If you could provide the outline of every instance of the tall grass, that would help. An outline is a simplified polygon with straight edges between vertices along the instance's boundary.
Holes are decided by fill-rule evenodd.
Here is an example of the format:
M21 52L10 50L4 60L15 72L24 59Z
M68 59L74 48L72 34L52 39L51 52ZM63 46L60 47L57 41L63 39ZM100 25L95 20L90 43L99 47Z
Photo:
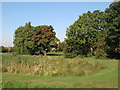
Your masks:
M42 56L36 55L38 56L34 55L33 56L29 55L2 55L2 61L3 59L2 64L3 64L2 67L2 71L5 73L13 73L18 74L31 75L48 76L80 76L92 74L99 72L99 71L107 68L107 67L103 62L96 60L94 62L91 60L86 60L81 58L67 59L61 58L57 58L49 56Z

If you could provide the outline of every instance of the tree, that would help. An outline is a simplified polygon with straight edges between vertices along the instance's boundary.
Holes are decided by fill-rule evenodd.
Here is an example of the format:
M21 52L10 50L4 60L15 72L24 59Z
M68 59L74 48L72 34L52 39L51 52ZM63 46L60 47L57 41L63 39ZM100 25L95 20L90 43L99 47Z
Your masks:
M94 50L94 55L98 58L106 58L106 56L108 56L107 52L109 48L109 47L106 42L105 37L100 37L98 41L95 42L93 46Z
M74 57L79 55L88 56L92 56L96 54L94 53L96 49L93 48L95 47L93 47L96 41L97 42L98 42L100 38L104 36L105 38L107 31L107 22L105 20L106 14L104 12L97 10L95 10L92 14L89 10L86 14L85 12L82 16L79 16L79 18L74 24L69 26L69 28L67 28L66 35L68 38L65 40L67 44L66 46L65 53L65 57Z
M35 27L35 30L36 32L34 36L35 52L36 51L38 51L44 54L45 55L47 54L45 53L49 50L50 46L50 43L56 38L55 35L56 33L52 30L54 30L52 26L42 25L43 26L39 26Z
M45 25L33 27L29 21L28 23L25 24L27 25L19 27L15 32L14 41L14 48L15 52L17 52L19 54L36 54L34 53L39 52L45 55L46 55L46 53L50 47L50 43L54 40L55 40L56 37L55 36L56 33L52 30L54 30L52 26L49 26Z
M66 44L64 40L63 42L60 42L58 43L57 52L63 52Z
M7 52L7 49L3 46L0 47L0 52L4 53Z
M17 52L19 54L33 54L34 52L34 48L33 35L35 34L34 27L30 25L32 24L29 22L27 23L25 24L27 25L19 27L15 32L14 41L14 46L15 52Z
M118 2L114 2L109 6L110 7L106 9L105 12L107 15L106 21L108 22L108 28L109 30L107 38L107 44L108 44L110 48L108 54L109 52L109 57L114 58L120 58L120 51L118 50L120 47L120 1Z

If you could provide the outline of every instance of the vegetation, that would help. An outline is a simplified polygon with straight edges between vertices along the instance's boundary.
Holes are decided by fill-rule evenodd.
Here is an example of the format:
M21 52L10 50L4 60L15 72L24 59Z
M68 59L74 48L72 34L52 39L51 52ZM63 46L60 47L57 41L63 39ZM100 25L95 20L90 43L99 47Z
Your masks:
M4 46L1 46L0 48L0 52L7 52L7 51Z
M4 53L7 52L12 52L13 50L13 48L11 47L7 47L1 46L0 48L0 52Z
M74 22L74 24L69 26L69 28L67 28L66 35L67 36L66 41L65 39L67 45L66 46L65 53L65 57L75 57L80 55L81 56L95 56L99 58L102 57L102 58L107 57L116 58L120 58L120 50L119 52L120 44L120 26L120 14L119 10L120 12L119 6L120 8L120 2L115 2L111 4L109 8L107 8L105 12L104 12L97 10L96 10L92 12L89 11L80 16L78 20Z
M102 40L104 40L105 33L106 27L105 29L106 25L105 18L104 19L105 15L104 12L102 12L97 10L92 13L89 10L88 12L83 14L83 16L80 16L78 20L72 25L67 29L67 34L66 34L68 38L66 39L67 47L66 51L64 52L66 53L65 56L68 57L72 55L72 57L78 56L79 55L88 56L92 56L97 53L101 51L103 52L101 53L105 52L103 51L104 49L104 47L106 43L101 43L103 44L99 45L100 47L95 46L96 43L94 42L102 41L99 39L103 38ZM107 54L105 53L104 53L105 56ZM96 49L100 49L100 50L97 51L98 50ZM101 50L102 49L103 49L103 50Z
M19 27L15 32L14 39L14 51L19 54L32 54L34 48L33 35L35 34L34 29L34 27L30 25L32 24L30 22L28 23L25 24L27 25Z
M76 58L68 59L61 56L53 57L55 56L43 56L37 55L39 56L34 55L30 56L31 55L16 55L18 56L12 55L3 55L3 84L3 88L117 88L118 86L118 62L117 60L105 59L95 59L94 57L84 58Z
M92 12L88 11L87 13L83 13L83 15L79 16L79 19L72 24L74 25L70 25L67 29L66 34L67 37L64 42L59 42L61 41L57 38L55 36L56 33L52 30L54 30L52 26L49 26L45 25L33 27L30 22L26 23L26 25L24 26L19 27L15 32L14 41L14 49L16 53L21 54L29 54L34 55L37 51L38 53L46 55L47 52L51 51L62 52L64 51L64 56L67 58L72 58L77 56L86 57L95 56L98 58L107 58L105 57L114 58L120 58L120 33L120 22L120 8L119 10L120 5L120 1L118 2L114 2L104 11L96 10Z
M44 26L38 26L34 27L30 25L32 24L29 22L30 23L26 23L26 25L18 28L15 32L14 47L15 52L19 54L32 54L32 55L36 53L34 52L39 52L45 55L46 55L46 51L49 50L50 46L52 41L56 39L55 35L56 33L52 30L54 30L52 26L42 25Z
M48 56L45 57L41 56L35 56L23 55L25 56L17 55L2 55L3 61L2 60L3 66L3 72L13 73L18 74L35 75L46 76L80 76L89 74L93 74L100 71L101 70L108 68L104 65L104 60L103 62L95 61L94 62L83 60L85 59L79 59L79 57L77 61L77 58L72 60L66 59L64 61L64 57L56 58Z
M109 6L110 7L106 9L105 12L107 14L106 21L108 22L108 26L109 30L108 32L107 41L106 41L109 47L110 47L109 52L109 57L112 58L116 58L114 57L119 58L120 58L120 7L119 9L120 5L120 1L118 2L114 2Z
M63 40L63 42L59 42L57 47L56 52L63 52L66 44Z
M118 61L120 57L120 5L120 1L118 2L113 2L104 12L102 11L96 10L92 12L88 11L87 13L82 13L84 14L78 17L80 18L67 28L66 34L67 38L62 42L55 36L56 34L52 26L45 25L37 26L36 27L32 26L30 22L26 23L25 26L20 27L15 31L14 40L14 48L10 50L16 52L12 54L2 54L2 64L3 80L2 84L3 88L118 88ZM2 46L0 49L2 53L3 52L10 51L9 49ZM34 55L38 53L41 55ZM111 59L116 58L118 59Z

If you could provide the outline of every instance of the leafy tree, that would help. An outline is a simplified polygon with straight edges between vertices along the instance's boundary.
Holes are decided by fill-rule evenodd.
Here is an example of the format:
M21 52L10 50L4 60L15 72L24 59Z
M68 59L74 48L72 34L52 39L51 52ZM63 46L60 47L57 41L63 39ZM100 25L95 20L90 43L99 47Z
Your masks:
M54 30L52 26L42 25L43 26L39 26L35 27L36 32L34 36L35 52L36 51L38 51L44 54L45 55L47 54L45 53L49 50L51 42L53 42L53 39L54 41L56 37L55 36L56 33L52 30Z
M34 27L30 25L32 24L29 22L27 23L25 24L27 25L19 27L15 32L14 41L14 50L19 54L33 54L34 52L34 48L33 35L35 34Z
M56 37L55 36L54 41L53 39L50 43L50 48L51 52L54 47L55 50L53 51L56 51L59 45L57 44L61 41Z
M29 21L28 23L25 24L27 25L19 27L15 32L15 36L13 37L15 37L14 42L14 49L17 53L22 54L36 54L34 53L39 52L45 55L46 55L46 50L47 52L50 47L50 43L54 40L55 40L56 37L55 36L56 33L52 30L54 30L52 26L49 26L45 25L33 27Z
M114 2L109 6L110 7L106 9L105 12L107 15L106 21L108 22L108 28L109 30L107 39L107 43L110 47L109 52L109 57L113 58L114 57L120 58L120 51L118 50L120 47L120 1L118 2Z
M3 46L1 46L0 48L0 52L4 52L2 53L7 52L7 49Z
M109 48L106 42L105 37L100 37L98 41L95 42L93 46L94 50L94 55L98 58L106 58L106 56L108 56L107 52Z
M64 40L63 42L60 42L58 43L57 52L63 52L66 44Z
M105 18L106 14L104 12L97 10L92 13L89 10L86 14L85 12L82 16L79 16L79 19L72 25L67 29L67 34L65 35L69 38L66 39L67 46L66 44L65 55L65 57L74 57L79 55L88 56L93 56L95 51L94 47L93 47L95 43L95 42L99 41L100 37L102 37L106 35L107 31L107 21L106 23Z

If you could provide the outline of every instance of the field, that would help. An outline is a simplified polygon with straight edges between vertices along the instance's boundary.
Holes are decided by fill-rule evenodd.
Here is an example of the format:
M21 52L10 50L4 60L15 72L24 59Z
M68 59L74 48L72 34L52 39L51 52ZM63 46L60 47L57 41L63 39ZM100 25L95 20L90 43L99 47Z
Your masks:
M49 53L48 56L32 55L34 56L26 55L2 55L3 70L2 83L3 88L118 88L118 60L112 59L96 59L95 57L83 58L78 57L71 59L62 57L62 53Z

